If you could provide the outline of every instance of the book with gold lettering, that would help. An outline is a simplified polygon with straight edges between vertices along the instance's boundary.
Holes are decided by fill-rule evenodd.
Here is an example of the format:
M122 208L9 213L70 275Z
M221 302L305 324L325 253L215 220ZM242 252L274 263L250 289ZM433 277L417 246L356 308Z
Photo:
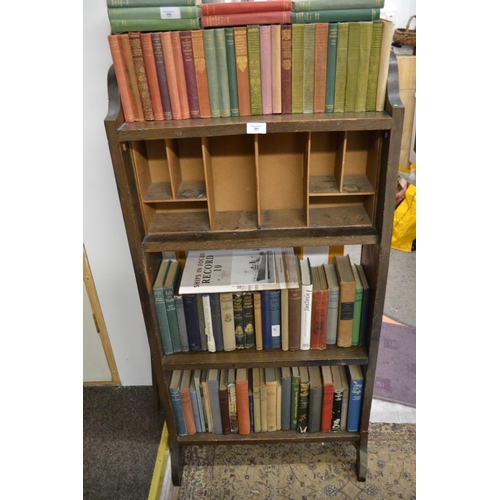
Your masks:
M247 28L248 63L249 67L250 96L251 112L252 115L262 115L263 111L262 96L261 69L260 44L260 27L257 25L249 25Z
M250 100L250 86L248 61L247 38L247 27L234 27L234 39L236 63L236 67L237 89L238 93L239 115L242 116L247 116L251 115ZM222 5L233 5L231 4L219 4Z
M203 32L200 30L192 30L191 35L193 50L193 54L196 78L200 116L202 118L210 118L211 114L207 71L203 36Z
M291 24L281 25L281 87L282 109L282 114L288 114L292 113L292 37Z

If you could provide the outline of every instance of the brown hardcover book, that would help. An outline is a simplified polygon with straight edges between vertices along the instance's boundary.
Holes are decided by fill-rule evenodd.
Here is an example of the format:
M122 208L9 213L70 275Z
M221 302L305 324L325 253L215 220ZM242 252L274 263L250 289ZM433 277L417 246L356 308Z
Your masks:
M277 384L275 368L273 367L266 367L265 370L265 380L267 395L267 430L270 432L277 430Z
M229 409L229 395L227 381L228 369L220 369L219 392L219 400L223 434L231 434L230 410Z
M209 95L208 81L204 45L203 34L202 30L192 30L191 33L195 69L196 71L196 80L200 113L200 118L211 118L211 113Z
M292 35L291 24L281 25L281 82L282 104L282 114L288 114L292 113Z
M168 85L169 89L172 112L172 117L176 120L181 119L182 116L181 111L180 99L178 86L176 69L174 61L174 56L172 43L171 32L161 32L160 35L161 40Z
M194 414L191 399L190 390L191 374L191 370L183 370L182 379L180 389L180 397L188 435L196 434L196 428Z
M160 32L156 32L151 34L153 50L155 57L156 69L162 104L164 117L165 120L172 120L172 115L170 98L166 73Z
M265 25L276 24L291 23L291 11L270 11L268 12L249 12L232 14L212 15L204 15L201 19L202 28L213 27L238 26L252 25Z
M253 403L253 408L254 432L258 433L262 432L261 419L261 408L260 385L260 368L252 368L252 374L251 379L252 383Z
M180 36L180 32L176 31L171 31L172 42L172 46L177 78L177 84L179 92L181 111L181 119L190 119L190 114L189 103L186 79L183 58Z
M213 420L212 416L210 394L208 385L209 369L204 369L201 373L201 387L203 395L203 399L205 407L205 413L207 417L207 428L208 432L213 432Z
M339 304L339 316L337 336L337 345L340 347L350 347L352 344L353 320L354 316L354 306L356 290L356 282L354 276L350 259L348 255L346 256L335 256L335 265L339 282L340 289Z
M384 24L382 32L381 48L380 53L380 60L377 89L376 100L376 111L384 111L387 84L387 79L389 67L389 62L391 50L392 38L394 23L388 20L383 19Z
M313 266L312 269L313 292L312 297L312 310L311 333L311 349L316 350L321 350L326 349L326 343L328 323L328 314L329 290L325 271L323 266Z
M134 117L134 121L144 121L144 116L140 99L140 95L137 81L131 48L130 41L128 34L119 34L118 39L121 53L124 63L128 86L132 102Z
M239 434L245 435L250 434L250 417L249 394L249 389L248 370L244 368L238 368L236 371L236 388L237 412L238 426Z
M144 115L144 119L147 121L153 121L155 118L153 111L151 98L144 62L139 32L131 32L127 34L129 36L135 72L137 80L142 108Z
M152 107L155 120L164 120L164 114L156 66L155 56L153 48L151 33L140 33L140 38L148 86L150 91Z
M272 53L271 57L272 63L272 110L273 114L282 114L281 91L281 25L276 24L271 26L271 43Z
M255 346L257 350L263 350L262 327L262 311L261 292L254 292L254 310L255 332Z
M258 12L281 11L292 11L292 0L269 0L265 2L246 2L222 3L202 3L202 16L229 14Z
M299 288L289 289L288 292L288 309L289 349L291 351L296 351L300 350L301 320L301 304L302 292L300 286Z
M119 90L121 103L123 108L124 118L126 122L134 122L135 120L134 113L130 91L127 80L127 77L125 67L120 48L118 39L118 35L109 35L108 40Z
M194 119L196 118L200 118L200 111L197 86L196 73L191 34L191 30L185 30L180 32L179 32L184 68L189 108L190 118Z
M316 23L315 40L315 60L314 91L314 113L321 113L325 112L326 94L326 83L327 71L328 49L329 23Z
M332 371L330 365L321 366L321 370L323 386L322 404L321 427L321 432L329 432L332 428L333 409L334 393L334 384Z
M251 116L250 101L250 85L248 59L247 36L247 27L234 27L234 37L236 61L236 70L238 93L238 98L239 112L240 116ZM233 4L216 4L219 5L235 5Z

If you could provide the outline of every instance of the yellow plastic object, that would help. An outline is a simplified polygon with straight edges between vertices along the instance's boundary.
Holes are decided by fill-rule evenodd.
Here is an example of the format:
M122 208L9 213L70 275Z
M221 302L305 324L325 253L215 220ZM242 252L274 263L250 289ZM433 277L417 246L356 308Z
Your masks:
M391 246L394 249L406 252L411 252L413 242L416 238L416 186L409 184L406 193L405 197L395 210L393 225L393 230Z

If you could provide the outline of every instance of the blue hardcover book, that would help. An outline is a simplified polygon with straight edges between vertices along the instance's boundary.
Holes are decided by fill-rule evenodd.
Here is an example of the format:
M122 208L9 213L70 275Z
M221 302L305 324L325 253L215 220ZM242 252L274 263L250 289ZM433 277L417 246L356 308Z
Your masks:
M281 347L281 290L270 290L270 304L271 326L271 348L275 348L280 349Z
M173 349L169 325L167 317L167 312L163 289L163 286L168 269L170 264L170 260L163 260L160 265L153 287L153 292L155 303L156 312L160 334L165 355L166 354L173 354Z
M173 370L169 389L172 407L173 407L174 417L177 429L177 433L179 436L183 436L187 435L187 430L182 406L180 392L180 388L182 377L182 370Z
M349 400L347 416L346 430L349 432L358 432L360 423L362 404L364 384L364 379L363 374L359 365L348 365L346 368L346 372L349 385Z
M261 293L261 304L262 326L262 330L263 350L269 350L271 347L271 339L272 335L271 330L271 301L270 290L262 290Z
M216 351L223 351L224 349L222 326L221 308L220 303L220 293L210 293L210 301L212 320L212 326L216 349Z
M195 383L194 377L192 377L190 383L190 388L189 386L191 402L193 408L193 412L195 421L196 432L203 432L201 422L200 411L198 403L198 396L196 388Z
M202 351L200 336L198 316L197 303L196 294L184 294L183 297L186 325L190 351Z
M180 262L176 260L172 260L170 265L165 280L163 289L164 293L168 320L172 342L173 352L177 353L182 351L181 341L174 296L179 281L181 276L181 271Z
M182 295L177 294L174 296L174 300L176 311L177 317L182 351L185 352L189 351L189 342L187 334L187 329L184 308L184 304L183 300Z

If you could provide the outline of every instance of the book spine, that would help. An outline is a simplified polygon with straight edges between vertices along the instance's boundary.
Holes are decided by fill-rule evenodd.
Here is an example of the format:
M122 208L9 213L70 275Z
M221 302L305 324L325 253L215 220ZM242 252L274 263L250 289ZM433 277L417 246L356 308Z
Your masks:
M181 399L180 393L179 389L175 388L170 388L170 396L174 417L175 422L178 436L187 436L187 431Z
M260 384L254 384L252 392L253 396L253 410L254 432L257 433L262 432L261 421L261 407L260 388ZM252 380L256 380L256 375L254 375L260 371L257 367L252 370Z
M202 28L252 25L279 24L290 23L292 13L289 11L272 11L268 12L256 12L232 14L212 15L202 16L201 21Z
M170 330L167 317L166 306L163 291L163 289L157 289L155 288L153 292L154 295L156 312L164 353L168 355L173 354L172 340L171 339Z
M168 86L169 88L170 101L172 110L172 118L177 120L182 118L180 98L177 80L176 68L175 67L171 33L169 32L160 32L160 39L162 43L163 55Z
M359 63L361 32L361 24L357 22L349 22L349 29L348 40L347 63L346 94L345 95L345 112L354 112L357 90Z
M174 295L174 301L179 329L179 333L181 345L181 352L189 352L189 342L187 332L187 328L185 316L183 298L179 295Z
M272 114L273 110L272 99L273 101L272 62L272 50L271 29L271 25L262 25L259 27L260 35L260 50L261 72L262 100L262 111L264 115L268 114Z
M288 114L292 113L292 35L291 24L281 25L281 83L282 105L282 114Z
M223 351L224 349L223 337L222 328L222 322L220 300L220 293L210 293L209 296L211 313L212 317L212 324L213 332L215 343L216 351Z
M255 346L257 350L263 350L262 317L262 313L261 292L254 292L253 298L254 304L254 313L255 335Z
M292 0L286 0L282 1L276 0L261 2L246 2L224 3L212 3L202 4L202 16L217 15L258 12L279 11L292 11Z
M372 41L370 56L367 88L366 101L366 111L375 111L376 107L376 102L378 78L380 61L380 56L382 37L384 22L379 20L373 22Z
M291 430L298 430L298 423L300 395L300 377L294 376L292 374L291 389Z
M184 294L183 297L185 315L187 332L188 337L189 341L189 347L190 351L201 351L200 333L199 330L198 316L196 298L195 294Z
M288 289L288 302L289 346L289 351L296 351L300 350L301 326L301 307L302 293L301 288Z
M239 429L238 428L237 400L236 385L233 381L232 383L228 383L228 397L229 409L230 431L232 433L238 433Z
M281 430L291 430L291 390L292 392L291 383L291 378L287 377L282 379L282 391L281 426Z
M346 83L347 79L347 60L348 52L349 30L349 23L338 23L337 57L335 77L334 112L345 112Z
M391 21L383 20L384 24L381 46L379 72L376 105L376 111L384 111L385 103L389 62L391 50L394 24Z
M363 380L356 380L352 379L350 383L349 403L346 426L346 430L349 432L358 432L359 428L361 413L362 400L363 390Z
M310 385L308 381L305 382L301 380L300 387L299 400L298 423L298 431L301 433L308 433L308 424L309 402L309 395Z
M156 71L158 80L158 87L159 85L164 120L172 120L172 115L169 90L168 85L161 41L160 33L156 32L151 34L156 67Z
M144 119L147 121L154 121L155 119L152 106L151 97L148 84L142 51L139 32L130 32L129 37L130 43L136 76L138 85L142 108L144 115Z
M271 347L272 327L271 326L271 304L270 291L266 290L261 292L261 299L262 321L262 328L263 350L269 350Z
M281 289L281 302L280 306L281 316L281 348L284 352L289 350L289 312L288 308L289 304L288 289Z
M363 288L357 288L355 294L353 316L352 341L352 346L358 346L360 342L360 335L361 317L363 298Z
M244 381L237 381L236 386L237 412L237 417L239 434L244 435L250 434L251 429L250 422L250 406L248 386L248 381L247 379Z
M276 381L269 383L266 382L267 398L267 432L277 431L277 388Z
M234 318L233 301L232 293L228 292L229 293L221 293L220 298L222 322L223 339L225 351L232 351L236 349L235 332Z
M353 286L345 287L341 282L339 301L339 315L337 335L337 345L340 347L350 347L352 343L353 322L354 314L355 290Z
M236 68L236 61L235 46L234 31L234 27L227 27L225 30L226 52L228 73L230 103L230 116L239 116L239 111L238 90Z
M127 20L123 19L117 20L110 20L111 33L138 32L169 31L177 31L195 29L200 29L200 21L197 17L196 19L135 19Z
M366 103L369 71L371 47L373 27L373 22L361 22L360 47L358 78L355 107L355 112L361 112L366 111Z
M196 80L196 84L198 93L198 100L201 118L211 118L209 91L207 73L205 54L203 35L202 30L192 30L191 33Z
M212 419L213 433L218 434L223 434L223 428L221 410L219 396L219 380L217 379L213 380L209 379L208 382L208 387L210 402L210 406Z
M182 347L180 338L180 334L175 303L173 289L167 286L164 290L164 294L166 307L166 311L169 325L172 342L172 346L174 353L178 353L182 351Z
M182 48L179 31L174 31L171 35L174 60L176 70L177 80L181 110L181 119L190 119L190 113L188 93L182 50Z
M110 49L115 72L120 94L120 98L123 110L124 118L126 122L134 122L135 120L132 102L126 74L125 66L123 61L118 39L118 35L108 35L108 42Z
M327 344L332 345L336 344L337 340L338 313L339 311L339 288L331 288L329 292L328 311L328 321Z
M303 100L304 78L303 72L304 70L304 24L292 24L292 113L303 113Z
M254 400L253 393L250 389L248 398L249 402L250 425L250 433L254 433L255 432L254 421Z
M205 326L205 334L207 342L207 350L210 352L215 352L216 350L215 340L214 338L212 322L212 316L210 300L210 294L206 293L202 295L203 310L204 314Z
M154 6L158 7L167 6L173 7L178 6L194 6L198 4L200 0L106 0L106 3L109 8L114 7L124 7L129 8L133 7Z
M245 349L245 341L246 341L244 328L243 309L243 300L242 293L238 292L233 294L233 307L234 315L235 335L236 349Z
M259 26L251 25L253 26L247 26L247 44L249 68L250 97L251 111L251 115L262 115L263 111L262 95L261 76L260 49L260 33Z
M308 75L315 75L315 38L316 24L306 24L304 27L304 51L303 62L304 66L303 75L304 82L303 83L303 113L313 113L314 109L314 96L315 78L309 78Z
M332 428L333 407L334 389L333 384L325 384L323 387L323 399L322 403L321 424L321 432L329 432Z
M328 41L329 23L316 23L315 41L314 86L314 113L321 113L325 112L326 94L326 81L327 73L328 51Z
M271 25L271 39L272 53L271 57L272 63L272 110L273 114L282 114L281 91L281 25Z
M281 349L281 290L270 290L270 305L271 327L271 343L270 348L275 349Z
M243 324L245 339L245 348L255 348L255 320L254 309L253 292L242 292L242 306Z
M185 74L190 118L200 118L200 111L196 78L196 73L191 34L191 31L187 30L179 32Z
M230 94L229 93L229 80L227 62L226 44L225 35L225 28L215 28L215 43L218 77L221 93L221 110L220 108L221 117L227 117L231 116Z
M194 371L193 376L196 394L199 412L200 418L200 424L201 428L200 432L206 432L207 428L207 420L204 401L203 392L201 388L201 370L198 369Z
M337 52L338 26L337 23L329 23L328 36L327 68L325 102L325 112L334 112L335 83Z
M213 432L213 423L211 407L209 386L208 385L208 370L202 370L201 375L201 392L203 400L204 407L206 419L206 427L208 432Z
M378 20L380 17L380 9L341 9L337 10L320 10L304 12L291 12L291 23L303 23L307 24L311 23L332 22L354 22Z
M268 408L267 389L264 375L265 369L260 369L260 378L261 382L260 389L260 404L261 432L268 432Z
M311 346L311 333L312 311L312 285L302 285L301 316L301 331L300 350L309 350Z
M327 327L328 319L329 290L313 290L313 294L311 328L311 349L316 350L322 350L326 348Z
M186 430L188 435L192 435L196 433L196 427L194 413L191 401L191 395L189 389L180 391L180 397L186 426ZM189 372L185 371L183 377Z
M221 418L222 428L223 434L226 435L231 434L230 409L229 408L229 395L227 387L225 388L219 388L219 401Z
M335 0L335 3L330 0L294 0L292 10L298 12L307 11L330 10L337 9L341 10L346 9L360 9L379 8L383 8L386 0Z
M201 433L202 432L200 411L197 396L197 394L195 390L190 390L191 405L192 407L194 418L195 425L195 429L197 433Z
M246 27L234 27L235 58L236 62L236 72L238 92L238 98L239 116L247 116L251 115L250 100L250 87L248 62L247 39L247 34Z
M343 395L343 391L334 387L334 395L332 422L331 430L335 432L340 430L341 420L342 409Z
M211 118L221 117L221 99L218 75L217 64L215 40L215 30L203 30L204 43L206 63L209 94L211 113Z
M307 428L307 432L311 433L320 432L321 428L322 406L322 400L323 394L322 387L321 385L316 387L310 387L309 393Z
M208 349L207 341L207 337L205 329L205 320L203 302L203 298L201 294L195 294L195 297L197 305L197 309L198 329L200 337L200 342L202 351L207 351Z
M163 9L158 7L145 5L140 7L112 7L107 9L109 20L136 20L140 19L149 20L178 19L195 19L200 18L202 12L200 6L189 6L163 7Z

